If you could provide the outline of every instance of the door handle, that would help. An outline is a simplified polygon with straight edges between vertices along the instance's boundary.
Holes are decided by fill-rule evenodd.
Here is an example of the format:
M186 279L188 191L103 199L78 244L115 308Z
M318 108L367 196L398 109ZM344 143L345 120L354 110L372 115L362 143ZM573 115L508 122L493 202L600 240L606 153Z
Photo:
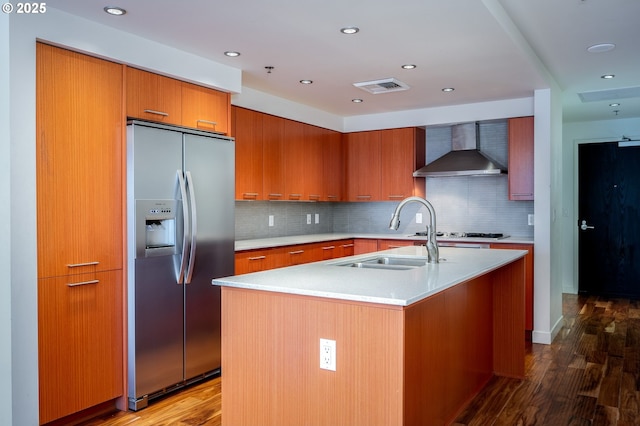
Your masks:
M586 220L582 220L581 222L580 229L584 231L588 229L595 229L595 227L593 226L587 225L587 221Z
M185 281L184 279L185 284L190 284L192 278L196 255L197 231L197 216L195 194L193 180L190 171L186 171L186 184L188 191L189 200L191 215L191 227L190 232L191 240L190 247L189 262L186 270Z
M175 266L176 274L176 280L178 284L183 284L187 262L187 257L188 241L190 226L190 221L188 207L187 203L188 201L185 181L181 170L177 170L176 174L179 196L182 202L183 231L182 240L182 252L179 259Z

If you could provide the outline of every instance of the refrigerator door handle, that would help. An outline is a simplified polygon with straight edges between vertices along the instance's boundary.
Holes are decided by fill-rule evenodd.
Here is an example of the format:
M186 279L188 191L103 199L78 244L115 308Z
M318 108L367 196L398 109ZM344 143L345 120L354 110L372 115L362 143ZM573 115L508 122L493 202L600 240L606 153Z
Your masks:
M186 170L186 180L189 193L189 200L191 215L191 238L190 247L189 262L186 271L185 284L189 284L191 281L195 261L196 253L197 222L197 215L195 193L192 176L190 172Z
M174 263L176 274L176 282L181 285L184 281L187 262L188 241L189 235L190 223L187 193L185 180L181 170L177 170L176 174L179 191L179 196L181 200L182 204L183 228L182 245L182 251L179 255L179 261Z

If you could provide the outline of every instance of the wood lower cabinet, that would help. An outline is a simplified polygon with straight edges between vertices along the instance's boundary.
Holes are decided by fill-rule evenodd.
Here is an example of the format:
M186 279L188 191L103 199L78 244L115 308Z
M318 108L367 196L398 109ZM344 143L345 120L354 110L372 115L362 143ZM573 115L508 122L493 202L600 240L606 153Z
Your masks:
M354 255L369 253L373 252L378 251L378 242L376 239L372 239L356 238L354 241Z
M39 382L40 420L41 424L56 420L121 396L123 392L123 322L122 275L121 271L100 272L40 279L38 283L38 312Z
M123 352L123 284L124 228L123 224L124 150L123 69L121 65L44 44L38 43L36 49L36 191L37 201L39 385L40 423L47 423L103 403L113 403L124 394Z
M377 242L378 246L378 250L385 250L402 247L407 246L413 246L415 242L408 240L401 240L383 239L379 239Z
M534 246L530 244L500 243L490 244L490 248L495 249L505 249L526 250L529 252L525 257L525 330L530 333L533 329L533 307L534 287Z
M279 248L264 249L241 251L235 253L235 274L238 275L242 274L262 271L277 268L283 266L282 249L278 247Z
M235 275L260 271L306 263L343 257L354 255L354 240L350 239L345 240L338 240L316 243L302 244L265 249L260 249L241 251L235 253Z
M534 117L520 117L508 119L508 176L509 200L534 200Z

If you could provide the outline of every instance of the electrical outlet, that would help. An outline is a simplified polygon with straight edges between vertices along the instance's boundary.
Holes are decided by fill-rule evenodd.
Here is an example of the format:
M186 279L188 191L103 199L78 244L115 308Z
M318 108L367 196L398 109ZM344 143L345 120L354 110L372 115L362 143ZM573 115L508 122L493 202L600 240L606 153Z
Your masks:
M307 214L306 217L306 222L307 224L311 224L312 223L311 220L311 214Z
M269 227L273 227L274 225L274 215L269 215L268 218L268 225Z
M422 224L423 222L423 217L422 213L416 213L416 224Z
M534 214L528 214L528 224L529 226L533 226L534 224Z
M318 213L316 213L315 216L315 224L319 224L320 222L320 217Z
M336 341L320 338L320 368L325 370L336 371Z

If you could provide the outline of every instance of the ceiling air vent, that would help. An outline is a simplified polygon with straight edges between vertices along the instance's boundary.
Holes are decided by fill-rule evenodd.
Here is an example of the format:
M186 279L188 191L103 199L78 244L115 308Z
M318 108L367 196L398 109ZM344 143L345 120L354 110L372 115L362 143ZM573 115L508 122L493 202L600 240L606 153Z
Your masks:
M373 94L387 93L392 92L408 90L410 88L407 84L400 81L394 78L385 79L370 81L363 82L353 83L354 86Z
M640 87L629 87L627 88L622 88L605 90L586 92L578 93L578 97L579 96L583 103L588 102L601 101L605 101L640 97Z

